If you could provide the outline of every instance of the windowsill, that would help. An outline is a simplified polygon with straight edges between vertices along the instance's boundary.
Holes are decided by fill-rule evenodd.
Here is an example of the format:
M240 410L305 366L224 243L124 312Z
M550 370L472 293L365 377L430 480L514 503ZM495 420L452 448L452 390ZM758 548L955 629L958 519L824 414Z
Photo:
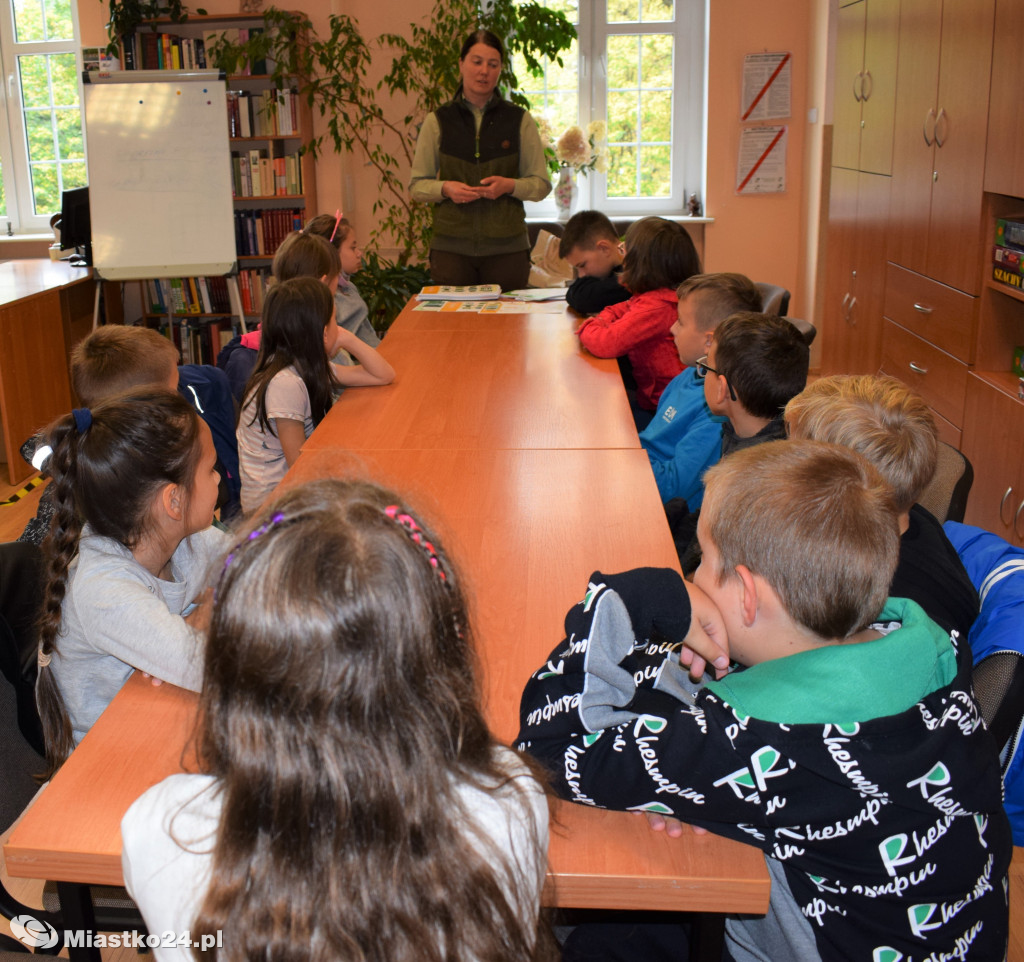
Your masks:
M687 224L709 224L714 223L714 218L706 216L697 217L686 215L662 214L641 213L641 214L614 213L608 215L612 221L636 221L649 216L657 216L667 220ZM529 216L525 218L527 224L536 223L549 223L557 220L557 212L553 212L553 216Z

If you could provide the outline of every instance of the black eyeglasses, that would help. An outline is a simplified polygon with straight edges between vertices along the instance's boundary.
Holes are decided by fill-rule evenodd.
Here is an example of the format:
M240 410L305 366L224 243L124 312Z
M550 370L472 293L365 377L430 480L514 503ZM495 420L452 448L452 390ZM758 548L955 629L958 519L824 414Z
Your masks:
M708 372L714 373L725 380L728 387L731 399L734 403L738 400L734 390L727 377L723 374L707 364L707 359L708 355L704 355L696 360L694 364L697 377L702 379L706 378Z

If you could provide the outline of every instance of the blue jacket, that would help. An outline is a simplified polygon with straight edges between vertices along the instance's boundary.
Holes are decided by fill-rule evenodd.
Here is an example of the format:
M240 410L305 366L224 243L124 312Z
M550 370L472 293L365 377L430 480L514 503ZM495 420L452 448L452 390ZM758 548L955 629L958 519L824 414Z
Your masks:
M957 551L971 581L978 590L981 601L980 613L970 630L969 641L975 664L994 653L1009 651L1024 654L1024 550L983 529L954 522L945 522L943 529ZM1024 753L1021 749L1022 734L1019 729L1011 739L1007 750L1009 757L1003 760L1004 806L1010 819L1015 845L1024 845Z
M687 368L668 383L661 396L655 416L638 438L648 455L663 503L677 497L685 499L690 512L701 506L704 491L702 478L705 471L719 460L721 453L723 418L711 414L704 399L703 380L697 377L693 368Z

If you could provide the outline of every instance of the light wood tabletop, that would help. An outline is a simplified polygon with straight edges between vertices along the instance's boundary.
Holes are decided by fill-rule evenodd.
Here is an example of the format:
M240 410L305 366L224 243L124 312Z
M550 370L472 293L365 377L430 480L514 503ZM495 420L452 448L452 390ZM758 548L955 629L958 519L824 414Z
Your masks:
M395 489L436 528L467 583L481 667L484 711L498 739L510 743L517 733L519 697L526 680L562 637L564 613L581 598L592 571L614 572L642 565L677 567L678 563L646 455L639 445L614 361L600 361L580 352L567 315L537 323L527 314L498 316L519 319L503 327L470 326L461 330L411 330L398 324L381 346L399 373L394 386L347 391L307 442L281 487L321 477L368 477ZM11 875L113 884L120 880L120 818L136 795L189 762L186 744L195 713L195 696L133 676L11 835L4 852ZM759 849L686 829L680 840L650 831L644 817L555 802L546 901L559 906L762 913L768 906L769 880Z
M347 389L305 445L304 451L342 445L351 449L428 448L640 448L639 441L615 361L595 358L581 351L570 327L550 326L505 326L465 331L407 331L400 328L389 333L378 350L397 370L396 382L385 387Z

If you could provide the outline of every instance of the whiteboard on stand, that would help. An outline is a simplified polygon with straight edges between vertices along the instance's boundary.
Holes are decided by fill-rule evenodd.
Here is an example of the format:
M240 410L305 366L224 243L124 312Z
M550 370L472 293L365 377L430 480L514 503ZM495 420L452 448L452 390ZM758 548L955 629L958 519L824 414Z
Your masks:
M132 280L230 274L237 266L225 79L218 70L205 71L136 71L86 75L84 99L93 265L96 275L106 280Z

